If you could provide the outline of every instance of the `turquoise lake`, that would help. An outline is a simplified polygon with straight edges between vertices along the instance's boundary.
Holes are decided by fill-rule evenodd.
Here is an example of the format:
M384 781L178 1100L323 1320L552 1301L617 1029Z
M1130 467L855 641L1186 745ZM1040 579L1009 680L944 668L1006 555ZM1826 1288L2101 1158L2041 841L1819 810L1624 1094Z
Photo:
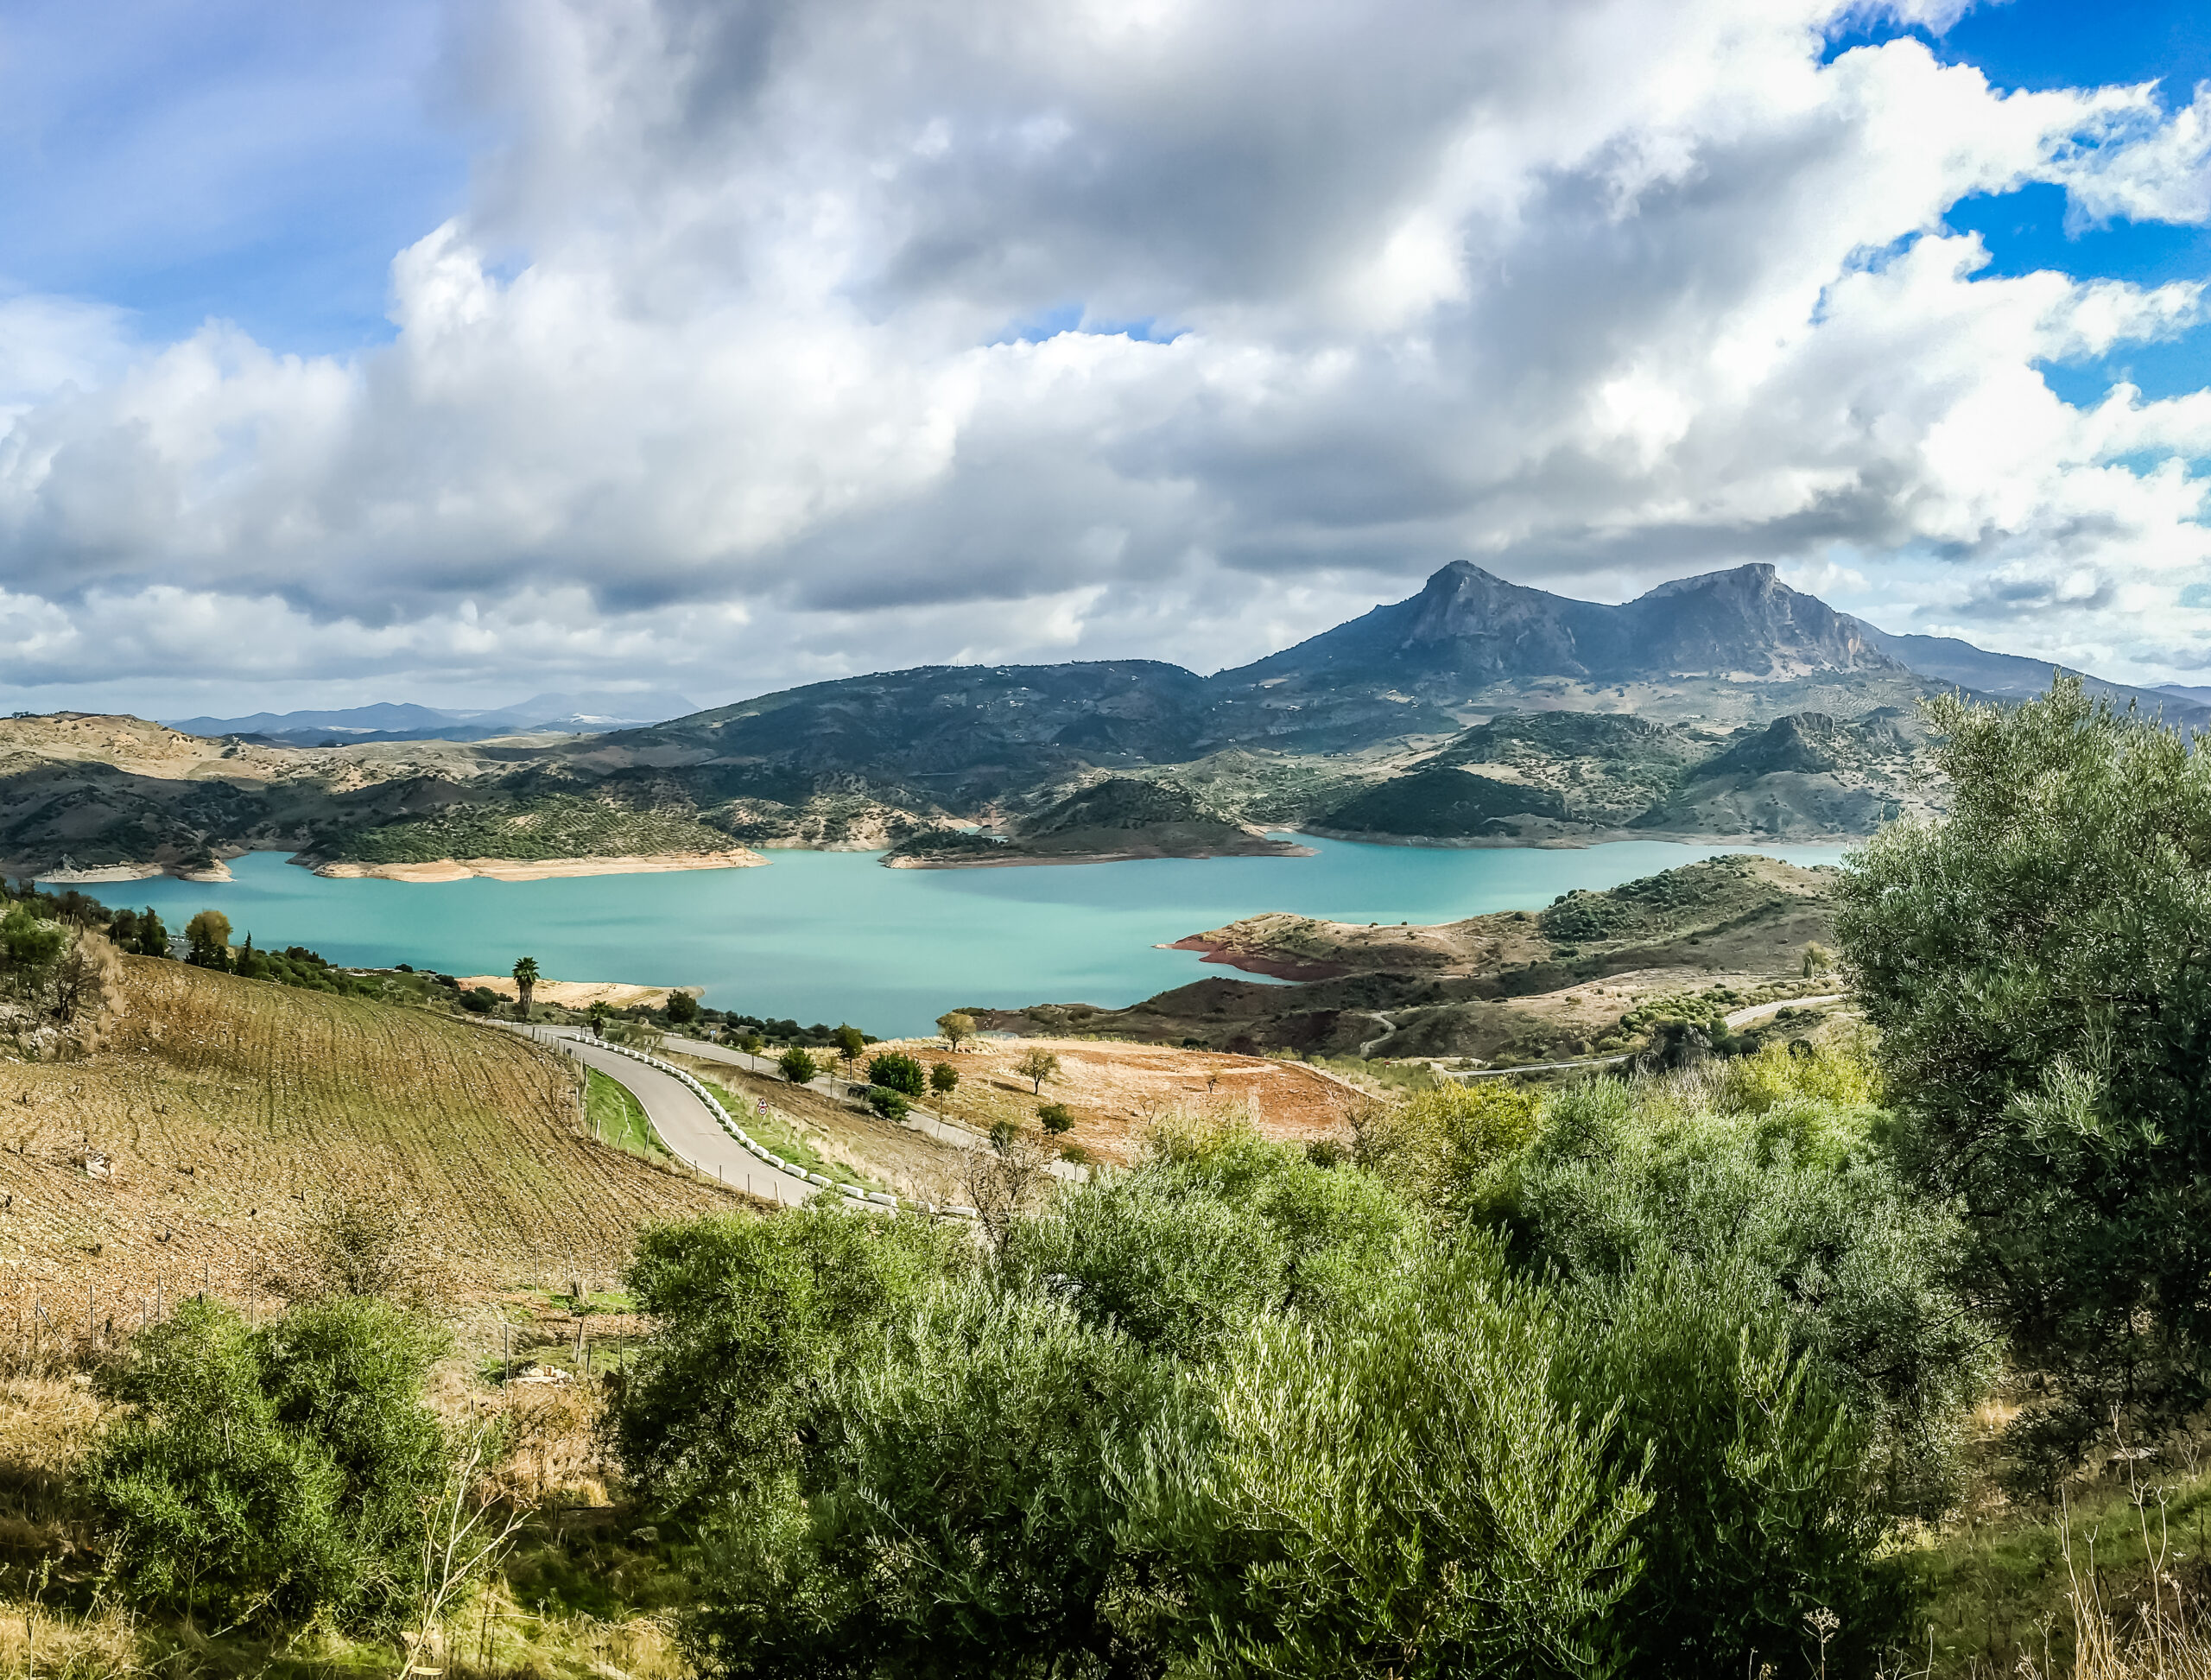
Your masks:
M766 868L499 883L481 878L433 884L318 878L270 852L233 860L234 882L207 885L164 879L86 887L110 906L155 907L173 931L200 908L218 909L261 948L307 945L342 965L386 967L402 961L457 974L504 973L520 955L535 955L548 978L703 986L709 1005L766 1018L853 1024L883 1037L927 1031L936 1015L955 1005L1014 1006L1051 1000L1118 1006L1224 969L1156 946L1270 910L1350 922L1441 922L1495 910L1540 908L1571 888L1601 889L1728 850L1644 840L1581 848L1446 850L1307 840L1317 856L926 871L884 869L877 854L775 850ZM1840 847L1771 847L1765 853L1804 865L1838 862Z

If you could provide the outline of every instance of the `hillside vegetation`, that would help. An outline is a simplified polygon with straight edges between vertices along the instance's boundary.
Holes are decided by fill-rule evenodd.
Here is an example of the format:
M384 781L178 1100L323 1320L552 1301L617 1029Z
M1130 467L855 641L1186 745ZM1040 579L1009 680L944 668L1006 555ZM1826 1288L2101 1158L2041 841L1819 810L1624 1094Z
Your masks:
M1297 982L1287 986L1216 978L1198 980L1118 1011L1065 1003L975 1013L994 1029L1036 1036L1064 1031L1072 1010L1091 1032L1250 1051L1286 1049L1314 1054L1475 1058L1505 1064L1641 1048L1661 1020L1714 1021L1733 1006L1826 986L1805 973L1807 952L1833 941L1836 872L1800 869L1769 858L1739 855L1700 861L1601 892L1572 891L1540 913L1503 912L1420 927L1350 925L1277 911L1178 941L1211 962Z
M36 1296L81 1328L86 1285L93 1287L99 1316L136 1325L141 1301L212 1281L233 1297L288 1241L312 1207L335 1193L382 1195L415 1216L423 1261L465 1294L529 1279L613 1274L642 1226L720 1203L720 1194L591 1139L572 1072L555 1056L524 1041L434 1012L227 976L165 960L128 958L105 1046L76 1062L0 1062L0 1258L21 1315Z

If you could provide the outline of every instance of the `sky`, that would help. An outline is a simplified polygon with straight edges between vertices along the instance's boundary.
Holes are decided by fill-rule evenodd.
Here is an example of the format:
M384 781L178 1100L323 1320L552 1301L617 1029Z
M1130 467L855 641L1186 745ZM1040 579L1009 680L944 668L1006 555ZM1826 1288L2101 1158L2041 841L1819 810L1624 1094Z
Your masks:
M2140 682L2211 680L2211 14L2199 4L2105 1L1549 0L1538 7L1420 0L16 0L0 14L0 707L223 714L390 700L488 707L548 689L676 688L706 705L826 677L919 663L1157 657L1206 672L1245 662L1414 589L1448 561L1593 600L1752 561L1889 631L1949 635Z

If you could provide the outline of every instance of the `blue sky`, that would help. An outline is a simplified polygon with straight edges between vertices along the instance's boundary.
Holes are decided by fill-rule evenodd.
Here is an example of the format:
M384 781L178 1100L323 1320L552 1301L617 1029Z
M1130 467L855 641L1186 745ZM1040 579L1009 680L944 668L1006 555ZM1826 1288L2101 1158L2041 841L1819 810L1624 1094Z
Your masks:
M2202 681L2210 656L2211 563L2202 485L2211 390L2211 26L2201 7L2015 0L1948 20L1791 0L1606 0L1517 10L1416 0L1207 0L1045 11L996 0L915 10L888 0L390 0L289 7L259 0L23 1L0 16L0 675L18 705L116 705L170 713L405 698L469 705L554 687L678 686L709 701L842 671L936 660L1156 656L1213 669L1313 632L1461 557L1562 592L1619 599L1671 576L1753 560L1892 630L1939 632L2144 680Z
M437 7L401 0L300 8L231 0L105 4L31 0L9 7L0 36L0 274L11 288L91 298L131 310L137 333L155 341L184 337L210 316L227 318L278 350L340 352L388 339L389 265L394 253L466 206L472 147L484 139L438 92L444 25Z
M1834 48L1910 33L1925 41L1945 62L1973 65L2001 87L2045 90L2081 86L2157 81L2169 101L2184 103L2196 85L2211 79L2211 10L2165 0L2117 0L2091 5L2067 0L2012 0L2009 4L1977 6L1940 33L1893 23L1839 32ZM2151 284L2211 276L2211 228L2123 219L2068 225L2065 192L2056 185L2038 184L2001 194L1977 194L1961 202L1945 218L1950 227L1980 232L1992 255L1991 273L2014 275L2055 268L2079 277L2109 277ZM2053 384L2075 401L2093 401L2113 378L2127 378L2154 397L2211 386L2211 328L2200 327L2168 342L2132 346L2125 355L2054 365L2048 374Z

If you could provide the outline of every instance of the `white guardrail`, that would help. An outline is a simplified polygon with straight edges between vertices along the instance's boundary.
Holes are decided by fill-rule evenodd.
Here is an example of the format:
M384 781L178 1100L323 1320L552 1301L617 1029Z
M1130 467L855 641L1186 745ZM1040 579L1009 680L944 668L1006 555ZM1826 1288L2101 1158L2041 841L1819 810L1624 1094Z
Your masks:
M782 1172L822 1189L837 1191L852 1202L972 1220L979 1216L971 1207L903 1201L895 1195L838 1182L781 1157L747 1134L700 1080L684 1069L631 1047L597 1041L592 1047L630 1058L680 1081L701 1101L724 1131L750 1154Z

